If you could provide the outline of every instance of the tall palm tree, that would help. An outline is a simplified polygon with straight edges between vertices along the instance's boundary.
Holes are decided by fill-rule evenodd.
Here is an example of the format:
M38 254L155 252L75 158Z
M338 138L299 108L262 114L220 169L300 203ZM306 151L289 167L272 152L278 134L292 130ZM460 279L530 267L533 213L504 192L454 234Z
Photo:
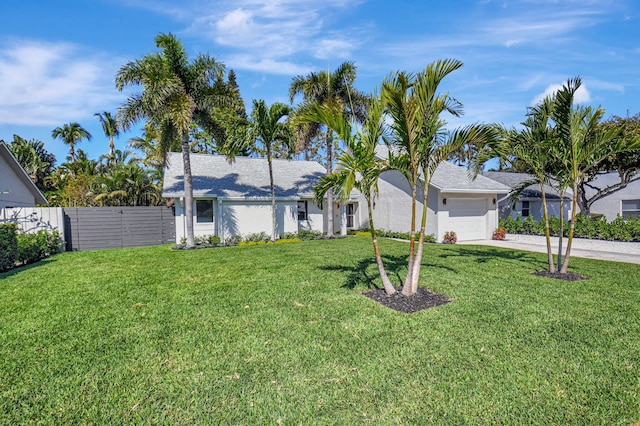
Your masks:
M292 79L289 90L290 101L292 104L297 94L303 95L303 102L298 108L296 113L302 113L314 105L330 104L344 115L352 117L361 122L366 115L366 102L367 96L354 87L356 76L356 66L351 62L343 62L332 74L328 71L312 72L306 76L298 75ZM306 123L299 133L303 139L301 143L305 151L313 139L317 138L324 132L327 175L333 171L333 154L334 146L333 133L320 123ZM330 189L327 193L327 236L333 236L333 194Z
M65 144L69 145L69 152L72 162L74 162L76 158L75 153L75 146L84 139L91 140L92 135L77 122L72 122L56 128L52 132L52 137L55 139L61 139Z
M114 138L119 136L120 132L119 125L115 117L112 116L110 112L105 111L101 113L95 113L94 116L97 116L100 122L103 129L104 134L109 138L109 153L113 156L115 149L115 145Z
M375 229L373 217L373 200L378 191L378 180L381 173L388 169L388 164L376 157L376 148L385 135L384 106L378 96L372 96L368 102L368 116L360 127L355 122L350 123L339 110L335 110L329 104L317 105L309 109L304 116L305 121L322 123L337 134L345 142L347 149L339 156L337 170L322 178L318 185L314 189L317 203L321 205L324 197L330 189L337 188L339 199L344 200L348 199L352 190L356 188L364 197L367 203L368 218L374 252L379 272L385 291L389 296L397 292L387 276L381 256ZM352 128L358 128L356 132Z
M252 151L266 156L268 162L272 213L272 230L271 241L275 241L277 237L277 222L274 179L273 172L273 156L277 152L287 157L293 152L294 146L292 134L288 125L283 119L291 114L291 108L287 105L277 102L268 107L264 100L254 100L252 112L247 124L247 130L243 139L231 142L230 156L234 153Z
M224 65L208 55L199 54L191 63L181 42L171 33L157 35L154 42L161 51L157 53L146 55L121 67L116 76L116 88L120 91L129 86L142 86L142 92L130 96L121 107L118 114L123 129L128 129L135 123L142 119L150 119L158 124L160 140L159 147L165 159L174 140L179 140L181 144L184 172L185 210L187 247L194 247L193 210L194 204L190 161L189 126L193 121L205 128L212 125L212 110L226 101L226 85L215 84L220 80L224 72Z
M421 260L423 251L427 217L429 184L436 169L444 161L467 144L483 146L498 138L498 131L494 126L480 125L472 125L450 132L443 130L447 122L440 116L446 112L456 117L462 114L462 104L447 94L439 94L438 88L443 79L452 72L462 67L462 62L450 59L436 61L428 65L425 70L417 74L397 72L383 82L382 97L388 114L391 119L390 158L391 166L404 173L410 185L412 194L410 246L408 270L402 292L406 297L417 293ZM418 188L423 192L423 207L420 230L416 236L417 217L417 200Z
M572 207L566 251L559 273L567 274L574 233L577 207L578 189L580 183L588 174L592 170L598 167L603 161L614 156L619 153L636 149L640 146L640 141L628 141L618 137L618 129L608 129L598 125L606 112L601 107L595 108L590 107L574 106L575 93L581 85L581 80L578 76L568 80L556 94L552 116L556 126L558 146L561 152L560 156L563 166L558 172L573 191Z
M548 97L539 104L529 109L526 120L522 123L523 128L520 132L514 131L507 136L507 143L501 145L507 150L501 152L499 156L504 159L511 158L513 163L517 161L521 166L526 167L526 171L534 177L534 182L524 182L520 187L515 189L513 196L519 195L525 188L534 183L540 186L543 210L543 218L545 226L545 236L548 260L548 268L550 273L556 273L551 245L549 216L546 197L546 186L556 186L558 182L555 178L554 171L558 164L551 116L553 109L553 97ZM558 188L561 194L563 189Z

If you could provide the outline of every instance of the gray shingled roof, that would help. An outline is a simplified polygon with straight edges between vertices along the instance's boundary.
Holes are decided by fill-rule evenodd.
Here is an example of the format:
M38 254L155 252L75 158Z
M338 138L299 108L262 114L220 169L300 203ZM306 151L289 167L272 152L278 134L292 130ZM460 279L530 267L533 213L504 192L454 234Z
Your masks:
M509 192L510 188L496 181L480 175L473 179L470 175L469 171L459 166L446 162L442 162L438 167L432 177L431 185L443 192L478 193L502 193ZM376 152L379 158L388 159L389 152L388 147L384 145L378 145Z
M535 179L532 175L525 173L503 172L483 172L483 175L489 178L507 185L510 189L514 189L527 181L534 181ZM529 186L520 193L519 200L536 200L541 198L540 185L536 183ZM549 199L559 199L560 197L559 192L554 188L545 184L544 186L545 196ZM573 193L571 189L568 189L565 195L565 199L570 199Z
M270 184L267 160L262 158L236 157L234 162L230 163L225 156L197 154L191 154L191 166L194 197L270 198ZM274 159L274 180L276 197L283 198L313 198L313 187L325 173L325 168L317 162ZM170 153L169 162L165 170L163 189L163 197L184 197L182 153Z

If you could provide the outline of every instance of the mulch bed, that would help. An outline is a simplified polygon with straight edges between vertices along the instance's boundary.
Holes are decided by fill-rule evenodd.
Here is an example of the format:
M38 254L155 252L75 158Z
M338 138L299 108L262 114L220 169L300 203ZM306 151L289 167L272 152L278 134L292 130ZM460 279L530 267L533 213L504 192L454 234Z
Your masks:
M411 296L403 296L399 287L393 296L388 296L383 288L371 290L361 294L368 297L386 307L405 313L414 313L422 310L439 306L452 301L444 296L433 293L424 288L418 287L417 293Z
M546 270L542 270L540 271L536 271L532 272L533 275L549 278L567 281L572 282L574 281L587 280L590 278L579 274L569 272L562 274L558 272L552 273Z

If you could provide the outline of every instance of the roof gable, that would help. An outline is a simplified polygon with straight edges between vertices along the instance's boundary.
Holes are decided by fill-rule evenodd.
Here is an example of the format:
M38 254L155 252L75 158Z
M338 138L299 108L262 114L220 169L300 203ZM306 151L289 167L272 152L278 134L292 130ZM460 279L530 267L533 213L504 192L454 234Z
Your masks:
M270 183L267 158L236 157L231 163L224 155L190 154L194 198L203 198L219 197L226 198L270 198ZM317 162L274 159L273 164L275 195L279 198L313 198L313 187L325 173L324 167ZM182 157L182 153L170 153L165 171L163 190L163 197L184 197L184 173Z
M27 174L4 141L0 140L0 155L9 166L9 167L15 175L29 191L33 197L36 204L47 204L48 202L42 193Z

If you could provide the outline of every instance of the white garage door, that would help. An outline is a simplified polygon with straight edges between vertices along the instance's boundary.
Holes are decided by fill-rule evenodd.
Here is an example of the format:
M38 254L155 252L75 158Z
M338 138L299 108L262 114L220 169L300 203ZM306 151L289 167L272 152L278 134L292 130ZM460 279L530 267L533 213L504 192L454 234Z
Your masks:
M455 231L459 241L482 240L487 238L486 231L486 217L487 211L484 199L454 199L448 199L449 215L449 225L447 231Z

